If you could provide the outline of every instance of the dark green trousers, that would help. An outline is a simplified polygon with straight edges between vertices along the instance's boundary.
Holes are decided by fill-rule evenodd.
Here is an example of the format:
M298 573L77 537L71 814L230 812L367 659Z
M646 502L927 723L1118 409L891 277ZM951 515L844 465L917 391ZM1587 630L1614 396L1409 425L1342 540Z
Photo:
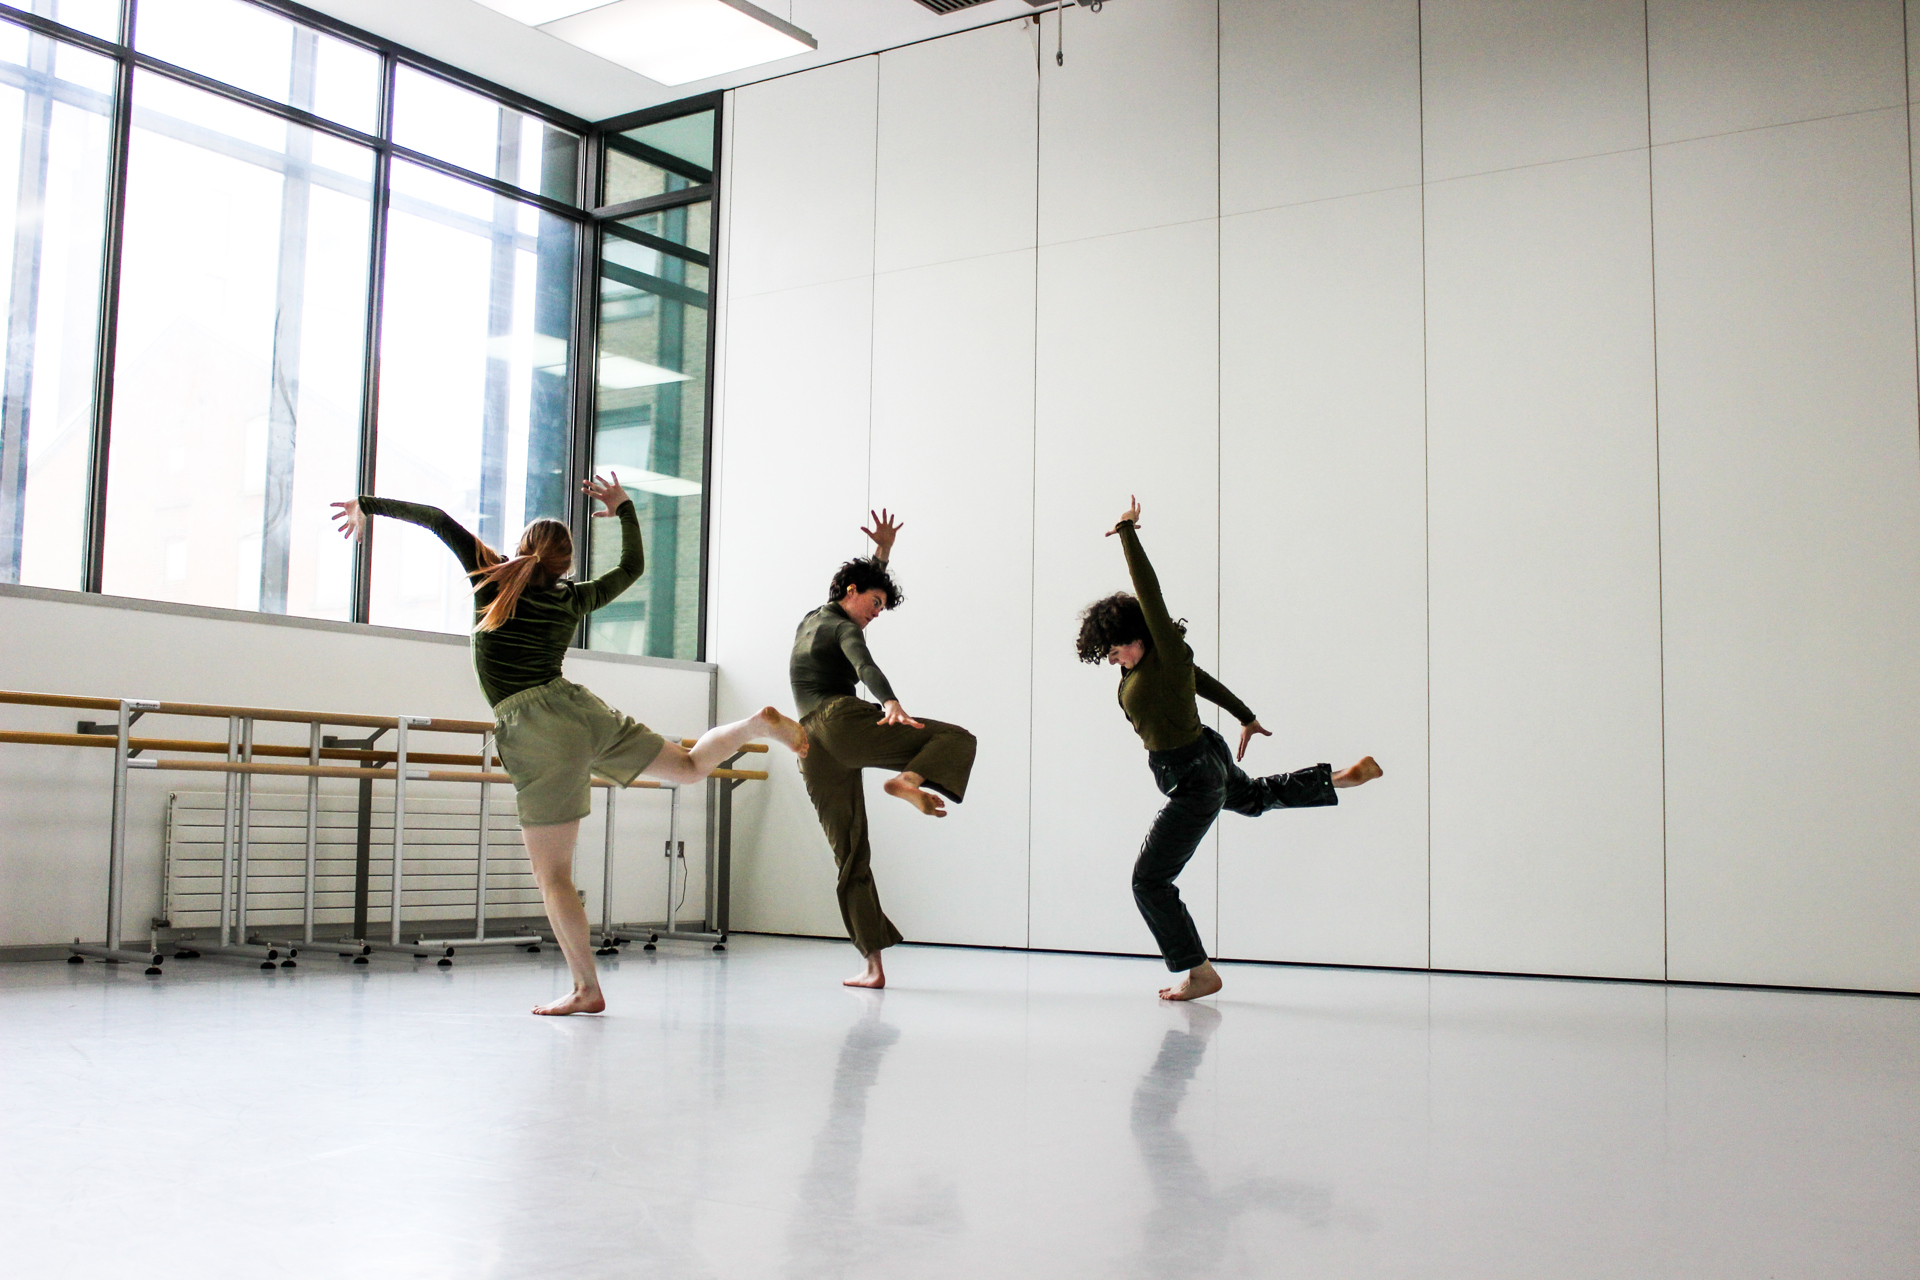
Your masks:
M811 799L831 847L838 871L837 897L847 932L863 956L901 942L902 936L882 910L870 866L871 850L861 771L867 767L918 773L928 788L955 802L963 801L976 749L975 735L954 725L923 718L924 729L878 723L885 713L881 707L853 696L832 697L801 720L812 744L800 767Z

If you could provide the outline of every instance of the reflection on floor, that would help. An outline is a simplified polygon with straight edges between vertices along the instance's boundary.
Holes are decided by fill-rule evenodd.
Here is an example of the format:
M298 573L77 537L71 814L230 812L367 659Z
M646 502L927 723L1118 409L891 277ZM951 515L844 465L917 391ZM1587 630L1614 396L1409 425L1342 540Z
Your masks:
M857 958L845 944L743 937L723 956L680 943L610 962L606 1018L534 1019L524 1011L565 981L552 956L486 958L444 972L383 959L359 971L324 960L276 975L205 960L156 980L94 964L0 965L0 1188L7 1274L53 1280L129 1268L204 1277L612 1277L1089 1277L1519 1277L1888 1277L1920 1274L1920 1000L1237 966L1217 1002L1181 1008L1154 1000L1159 966L1137 960L906 947L890 955L888 992L840 989Z

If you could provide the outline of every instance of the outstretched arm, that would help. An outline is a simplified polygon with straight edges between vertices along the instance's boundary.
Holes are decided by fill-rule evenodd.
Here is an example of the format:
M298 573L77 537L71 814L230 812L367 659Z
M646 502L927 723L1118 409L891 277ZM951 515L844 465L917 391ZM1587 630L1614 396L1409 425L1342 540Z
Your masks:
M583 482L582 489L603 504L603 509L594 513L594 518L617 518L620 522L622 541L622 556L617 567L580 586L577 597L585 611L596 610L616 599L641 577L644 570L644 549L635 504L619 484L616 473L610 472L610 479L602 481L596 475Z
M1163 661L1178 661L1185 644L1184 636L1172 620L1163 599L1157 577L1138 540L1137 527L1140 508L1135 498L1131 506L1111 532L1120 536L1135 595L1141 605L1150 636Z
M369 516L382 516L398 519L423 527L436 535L459 560L463 568L470 573L481 567L480 544L475 536L441 509L428 505L362 495L352 501L331 503L335 511L334 517L343 536L351 541L364 536Z
M1260 725L1256 715L1236 696L1216 679L1195 665L1195 693L1232 713L1242 726L1236 760L1242 759L1253 736L1272 736L1270 732Z

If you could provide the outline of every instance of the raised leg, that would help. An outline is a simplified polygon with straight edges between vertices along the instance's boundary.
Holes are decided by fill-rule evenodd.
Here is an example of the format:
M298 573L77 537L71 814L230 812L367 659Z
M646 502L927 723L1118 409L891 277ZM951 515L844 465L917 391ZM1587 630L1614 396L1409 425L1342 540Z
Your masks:
M603 1012L605 1005L590 945L590 925L572 879L573 857L580 824L577 820L566 823L525 827L521 831L534 874L543 896L547 915L569 967L574 989L567 997L533 1008L535 1014L554 1015Z
M804 759L809 750L809 741L804 728L775 708L769 705L748 719L709 729L690 750L675 742L665 743L656 759L641 771L644 775L676 784L690 784L704 780L715 768L749 742L762 738L777 740Z

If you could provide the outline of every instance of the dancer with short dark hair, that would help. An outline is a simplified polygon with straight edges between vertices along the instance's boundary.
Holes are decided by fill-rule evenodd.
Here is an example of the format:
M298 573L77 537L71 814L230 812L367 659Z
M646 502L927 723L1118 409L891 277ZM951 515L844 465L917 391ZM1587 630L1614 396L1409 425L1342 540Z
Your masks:
M1336 774L1324 763L1287 774L1251 779L1238 767L1253 736L1273 736L1231 691L1196 665L1182 625L1170 619L1156 576L1136 536L1140 509L1137 498L1107 536L1119 535L1134 589L1096 601L1083 612L1076 650L1081 662L1107 662L1122 667L1118 703L1146 747L1155 783L1168 801L1155 820L1136 860L1132 877L1135 900L1171 972L1186 971L1183 980L1158 992L1164 1000L1192 1000L1216 993L1223 986L1174 883L1223 808L1251 817L1272 809L1336 805L1336 790L1358 786L1383 774L1370 755ZM1219 733L1199 720L1196 696L1205 698L1233 714L1242 726L1237 752L1231 752Z
M496 717L495 742L501 762L514 784L523 838L554 934L569 965L574 988L567 997L534 1008L536 1014L598 1013L606 1008L592 954L588 919L571 877L580 820L591 810L591 779L596 775L625 787L642 773L675 785L701 781L744 744L758 737L774 737L804 759L808 749L806 734L795 721L769 706L747 720L711 729L690 749L613 710L588 690L561 677L565 653L581 619L618 597L641 576L645 562L635 504L613 477L585 481L582 489L605 506L594 515L620 520L623 553L617 567L586 583L571 581L574 545L570 529L557 519L536 519L524 530L513 558L504 558L439 508L366 495L333 505L340 530L350 540L364 535L369 516L386 516L418 525L439 536L475 583L471 652L478 682Z
M889 555L901 525L885 510L871 514L875 528L862 530L875 544L875 555L844 562L831 579L828 602L806 615L798 626L790 662L790 678L798 714L812 746L800 763L808 791L833 852L838 873L837 898L848 934L867 962L863 972L845 981L848 986L880 988L886 984L881 952L903 938L881 908L870 865L871 855L861 770L871 767L899 770L882 789L932 817L946 817L945 800L963 801L976 749L975 735L955 725L908 716L866 647L863 631L882 613L903 603L904 595L888 570ZM864 684L880 705L857 698L856 684Z

